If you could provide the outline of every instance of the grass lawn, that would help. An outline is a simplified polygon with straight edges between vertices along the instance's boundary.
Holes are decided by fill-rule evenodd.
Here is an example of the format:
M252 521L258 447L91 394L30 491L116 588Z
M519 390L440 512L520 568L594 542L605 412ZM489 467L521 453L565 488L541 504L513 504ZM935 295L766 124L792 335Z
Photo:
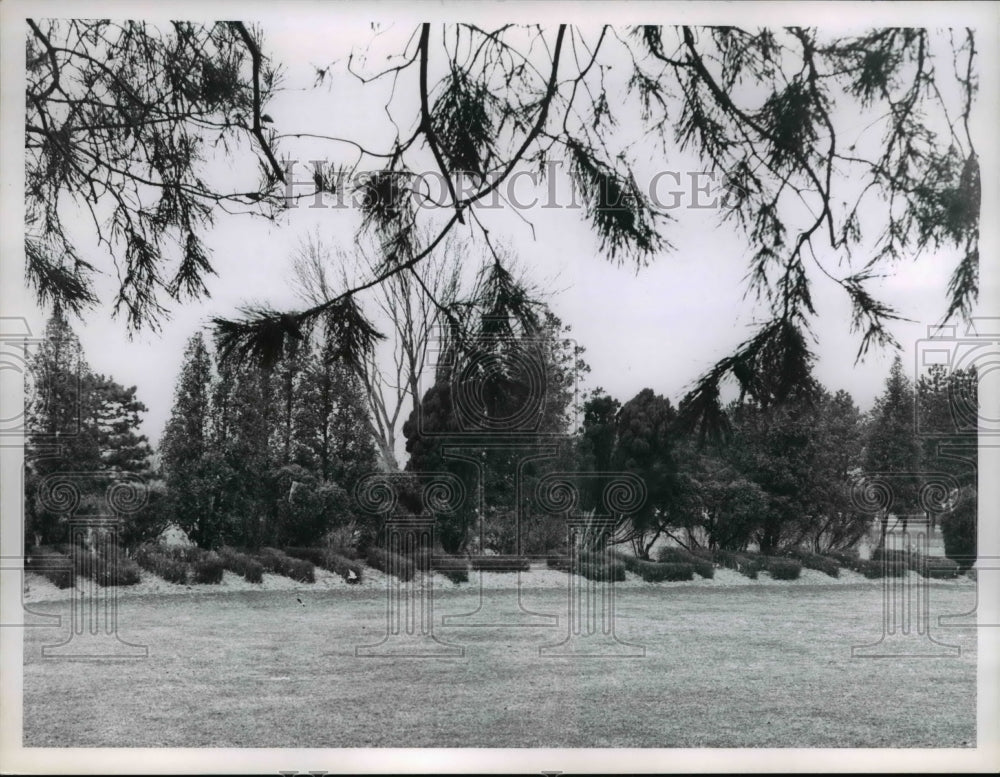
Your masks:
M385 629L385 596L371 591L262 592L137 597L120 601L121 634L126 640L150 646L148 660L92 662L42 659L41 645L60 641L56 629L25 629L24 746L227 747L953 747L975 746L976 639L974 629L936 629L938 614L963 613L975 606L974 588L934 584L931 589L932 631L939 640L962 646L960 658L852 659L850 647L875 641L881 633L880 587L651 588L619 590L618 636L646 647L645 658L540 658L538 646L558 641L565 632L565 592L538 589L525 592L525 604L539 612L561 614L557 628L435 627L442 640L465 646L464 658L356 658L355 646L378 641ZM436 617L473 610L478 591L465 588L435 592ZM36 611L68 613L68 602L31 605Z

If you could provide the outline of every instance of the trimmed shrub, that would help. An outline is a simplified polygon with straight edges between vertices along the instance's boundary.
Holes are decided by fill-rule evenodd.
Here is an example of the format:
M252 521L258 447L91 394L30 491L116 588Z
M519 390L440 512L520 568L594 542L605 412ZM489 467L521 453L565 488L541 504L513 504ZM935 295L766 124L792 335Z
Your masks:
M798 561L794 559L775 557L770 557L765 560L765 569L773 579L780 580L795 580L799 578L802 570L802 564Z
M863 560L859 560L855 569L869 579L875 579L885 577L903 577L908 568L906 564L899 561Z
M293 558L280 550L268 547L263 547L257 556L258 561L262 564L265 570L300 582L315 583L315 567L312 562L302 559Z
M471 569L478 571L487 571L508 573L519 572L526 572L530 570L530 561L527 557L505 556L472 556L470 559Z
M159 546L148 543L144 543L137 548L135 554L135 559L140 567L149 571L169 582L177 584L186 584L188 580L188 564L175 558L161 550Z
M324 564L324 550L320 548L296 547L287 547L283 550L285 554L294 558L308 561L322 568Z
M723 566L739 572L750 579L757 579L759 572L765 567L762 560L757 554L743 553L738 553L721 550L717 550L714 555L716 562Z
M555 569L559 571L568 571L570 565L568 557L564 552L551 551L547 554L546 561L546 566L551 569Z
M824 557L832 559L845 568L856 570L861 559L859 553L856 551L830 551L826 553Z
M416 565L414 560L387 551L376 546L370 546L366 555L366 562L369 566L394 576L404 582L410 581L415 577Z
M262 583L264 567L258 560L247 554L238 551L233 548L224 546L217 552L225 569L240 575L249 583Z
M432 570L440 573L449 579L452 583L457 584L468 582L469 578L469 561L467 557L461 556L457 556L441 553L436 553L431 556L430 565Z
M210 551L202 553L201 557L192 563L192 579L195 584L220 584L223 579L223 575L225 568L222 558L215 552Z
M644 581L648 582L677 581L689 581L693 579L695 568L691 563L667 562L640 562L639 573Z
M72 588L75 584L75 572L71 558L50 548L42 547L36 547L28 552L26 559L26 569L40 574L61 589Z
M112 546L104 556L81 546L61 545L56 549L70 557L76 573L88 579L92 579L101 586L125 586L137 584L141 579L141 570L134 560L128 558L116 547Z
M786 552L788 556L799 561L804 568L816 570L835 578L839 577L840 565L837 561L832 558L800 549L793 549Z
M657 554L657 561L661 562L691 565L696 573L703 578L710 579L714 578L714 564L710 558L700 557L681 547L668 547L661 547Z
M928 556L923 559L923 563L917 565L916 570L923 576L927 578L940 579L950 579L958 576L960 569L959 563L947 557L942 557Z
M624 562L612 556L606 563L598 554L585 552L580 554L580 561L576 571L585 578L597 581L611 581L620 582L626 579Z
M340 576L349 584L358 584L362 582L363 578L363 565L357 561L346 557L332 550L326 550L323 555L321 567Z
M942 517L941 524L941 529L945 555L956 562L962 571L967 570L974 566L977 556L977 501L974 492L971 497L967 496L954 510Z

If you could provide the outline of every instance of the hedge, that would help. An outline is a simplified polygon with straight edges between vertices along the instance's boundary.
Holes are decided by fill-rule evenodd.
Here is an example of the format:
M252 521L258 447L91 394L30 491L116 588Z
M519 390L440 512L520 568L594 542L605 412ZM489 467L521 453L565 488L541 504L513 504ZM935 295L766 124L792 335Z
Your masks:
M835 578L839 578L840 565L835 559L822 555L799 549L787 550L787 555L799 561L804 568L816 570Z
M799 578L802 570L802 565L798 560L787 558L773 557L769 557L764 560L765 569L773 579L780 580L795 580Z
M213 551L207 551L200 555L200 557L192 563L192 579L195 584L219 584L222 582L225 569L223 561L217 553Z
M747 553L738 553L721 550L717 550L714 554L715 560L721 565L739 572L750 579L757 579L759 573L764 567L764 562L758 555Z
M527 557L507 556L472 556L470 559L471 569L478 571L487 571L508 573L519 572L526 572L530 570L530 561Z
M224 546L218 552L224 568L242 576L248 583L263 583L264 565L252 556L230 547Z
M688 550L680 547L665 546L659 549L657 556L657 561L661 562L685 564L691 565L696 573L703 578L710 579L714 578L714 565L711 559L697 556Z
M940 579L950 579L958 576L960 569L960 565L955 561L947 557L941 557L929 556L924 558L924 563L917 565L916 570L923 576L927 578Z
M141 579L141 570L134 560L127 558L116 546L111 546L109 553L104 556L81 546L66 545L57 546L56 550L69 557L77 574L93 580L102 586L127 586L139 583Z
M872 579L886 577L903 577L907 569L907 565L899 561L863 560L859 560L854 569L862 574L867 578Z
M431 569L442 574L449 579L452 583L457 584L468 582L469 578L469 561L467 557L461 556L457 556L441 553L436 553L431 556L430 563Z
M387 551L376 546L371 546L368 550L366 556L366 562L369 566L395 576L403 582L411 581L415 577L416 567L414 560Z
M569 571L570 563L568 556L564 552L550 551L546 558L546 566L551 569L555 569L559 571Z
M315 583L315 567L312 562L302 559L296 559L277 549L264 546L256 557L267 571L301 582Z
M175 558L161 550L159 546L148 543L144 543L137 548L135 555L135 559L139 566L159 576L168 582L185 585L188 581L188 564Z
M597 581L611 581L620 582L625 580L625 565L618 559L612 556L606 560L597 554L585 552L580 554L577 572L585 578Z
M43 576L59 588L64 589L73 587L75 583L75 572L71 558L50 548L37 547L30 550L26 560L26 568Z
M638 571L644 581L648 582L675 581L689 581L693 579L695 568L691 563L667 562L649 562L641 561Z

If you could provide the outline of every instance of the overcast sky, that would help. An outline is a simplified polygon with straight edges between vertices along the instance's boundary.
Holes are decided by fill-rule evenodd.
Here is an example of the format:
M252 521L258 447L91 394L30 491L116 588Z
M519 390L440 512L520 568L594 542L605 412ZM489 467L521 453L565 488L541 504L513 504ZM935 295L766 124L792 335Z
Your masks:
M646 268L618 267L606 261L580 209L543 209L546 191L540 190L541 203L516 215L509 209L479 212L492 234L510 248L535 282L552 291L551 304L585 350L592 371L584 388L601 386L623 401L648 386L676 401L698 375L749 335L765 311L742 299L748 254L745 239L729 225L719 226L717 211L678 208L667 236L676 249L662 254ZM213 315L234 316L237 305L254 299L280 308L297 306L289 280L289 258L302 237L315 228L332 243L352 244L358 214L345 210L299 208L287 212L276 224L248 216L220 217L207 238L218 275L206 280L212 296L199 304L171 305L172 316L159 333L143 332L128 340L123 320L113 321L108 313L116 279L109 276L101 283L104 305L75 326L92 368L139 389L139 396L149 407L143 431L156 442L168 415L185 340ZM361 138L375 146L391 137L376 90L364 90L343 71L343 57L369 37L367 25L334 16L338 6L329 5L321 18L298 12L271 16L264 22L265 49L285 66L284 91L267 108L281 132L322 132ZM814 277L814 294L819 316L815 324L818 378L830 389L847 389L865 409L881 390L893 353L874 353L860 366L853 362L861 338L849 332L849 300L834 283ZM903 347L903 359L912 364L915 343L944 312L946 283L957 257L942 252L900 266L896 274L871 290L915 321L892 326ZM661 191L680 190L685 205L692 201L687 174L704 169L697 161L676 151L665 164L644 169L646 177L667 170L681 174L681 187L661 178ZM301 161L344 153L327 146L287 143L280 146L284 154ZM974 120L981 126L996 126L995 84L987 83ZM338 58L329 85L313 90L314 64L325 65ZM21 309L38 332L44 319L25 296ZM995 287L994 266L984 269L985 296ZM988 165L993 149L980 148ZM234 179L253 170L232 170ZM518 190L530 200L530 185ZM570 192L561 188L559 195L568 202ZM103 256L97 264L110 266ZM627 137L628 124L619 129Z

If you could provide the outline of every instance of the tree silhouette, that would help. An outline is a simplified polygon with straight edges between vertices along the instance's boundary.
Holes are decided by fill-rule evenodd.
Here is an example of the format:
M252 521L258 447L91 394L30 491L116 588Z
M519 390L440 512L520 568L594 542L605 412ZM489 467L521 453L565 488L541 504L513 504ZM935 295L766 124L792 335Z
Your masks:
M665 159L675 147L698 155L707 170L728 180L729 201L719 217L743 236L750 250L746 289L765 313L757 331L699 378L680 410L707 430L719 422L719 384L732 380L751 391L772 363L780 366L785 385L803 376L816 282L834 284L853 304L851 328L860 335L859 359L872 347L894 343L887 325L901 314L872 295L871 280L927 249L952 246L959 255L946 291L943 316L968 315L978 293L979 162L968 124L977 87L975 31L881 28L844 36L801 27L750 30L731 27L598 27L513 25L484 29L472 24L420 25L407 37L376 34L365 49L317 71L317 87L342 68L371 88L393 87L384 115L397 131L386 147L370 148L367 139L272 129L263 108L276 83L260 35L238 22L156 28L144 23L29 21L26 143L28 151L28 277L40 298L78 309L94 301L90 263L76 254L57 215L59 196L70 193L91 215L104 243L124 246L125 271L116 302L134 328L157 319L162 294L200 296L211 265L197 228L235 202L264 215L280 205L285 176L274 150L304 137L328 142L333 158L329 170L314 171L315 192L357 196L364 232L376 238L384 262L370 278L302 311L249 308L240 320L216 319L222 353L273 361L319 319L337 327L344 359L360 359L378 335L353 300L354 294L414 269L461 223L492 245L475 207L491 198L505 199L502 187L513 175L562 163L585 197L583 212L609 260L641 266L668 251L671 218L638 183L636 160L650 149L638 142L649 137ZM200 176L202 154L209 139L243 144L260 162L261 179L244 193L213 187ZM410 186L426 169L441 172L445 220L424 240L419 227L431 218ZM178 271L167 278L161 250L167 235L176 235L183 248ZM102 231L100 208L111 209L110 235ZM361 61L386 63L376 72L358 70ZM454 305L441 304L446 318L460 318ZM148 191L154 204L140 205Z

